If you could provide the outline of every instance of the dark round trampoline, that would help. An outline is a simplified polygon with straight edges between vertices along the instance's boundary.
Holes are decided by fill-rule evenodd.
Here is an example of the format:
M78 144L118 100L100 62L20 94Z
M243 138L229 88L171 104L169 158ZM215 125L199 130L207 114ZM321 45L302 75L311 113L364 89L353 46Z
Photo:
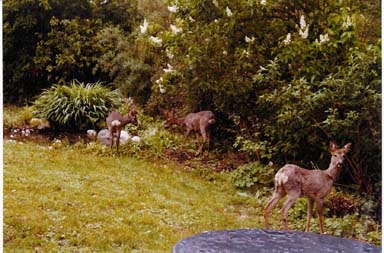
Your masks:
M324 253L328 252L343 253L354 253L381 252L381 248L369 244L354 240L345 239L333 236L311 233L307 233L296 231L281 231L258 229L239 229L237 230L228 230L204 232L181 240L173 247L173 253L257 253L292 253L296 252L307 253Z

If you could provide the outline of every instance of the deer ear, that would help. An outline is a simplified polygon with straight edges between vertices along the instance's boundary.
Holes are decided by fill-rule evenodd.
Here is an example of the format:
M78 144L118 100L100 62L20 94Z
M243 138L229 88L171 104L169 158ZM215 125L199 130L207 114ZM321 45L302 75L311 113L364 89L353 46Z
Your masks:
M335 142L334 141L330 141L329 146L329 150L332 155L337 149L337 146Z
M342 148L345 150L346 154L347 153L351 150L351 145L353 144L349 143L347 144Z

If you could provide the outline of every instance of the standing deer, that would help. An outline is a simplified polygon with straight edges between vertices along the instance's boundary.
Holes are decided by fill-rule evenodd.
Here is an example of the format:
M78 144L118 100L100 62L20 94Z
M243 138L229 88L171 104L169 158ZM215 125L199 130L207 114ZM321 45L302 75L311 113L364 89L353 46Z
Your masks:
M116 132L116 139L117 153L119 153L119 149L120 139L121 132L125 125L129 123L137 124L137 119L136 114L137 116L137 112L135 109L131 109L126 115L122 117L119 112L115 111L109 113L108 117L106 119L107 126L110 134L111 139L111 143L110 145L112 150L114 135Z
M165 127L168 127L174 124L177 125L186 127L186 131L184 137L184 143L189 135L191 131L195 131L197 143L199 148L195 155L198 156L202 151L205 142L208 142L208 149L209 151L210 139L210 126L216 122L214 114L210 111L199 111L201 112L187 114L184 118L178 118L174 117L174 115L164 111L165 119L166 117ZM199 132L202 136L203 140L201 144L199 142Z
M319 221L320 233L324 233L323 226L323 206L324 198L328 195L331 190L332 186L338 177L346 154L351 150L351 143L346 144L343 148L338 149L335 143L331 141L329 145L329 150L332 156L330 164L327 170L308 170L292 164L287 164L278 171L275 176L275 186L273 195L265 207L264 214L265 227L268 228L268 217L269 213L274 207L280 199L287 195L287 198L281 210L282 218L285 229L288 229L287 218L287 213L297 198L302 197L308 197L308 204L306 226L305 231L309 233L310 227L310 223L312 216L313 203L316 202L317 208L317 212Z

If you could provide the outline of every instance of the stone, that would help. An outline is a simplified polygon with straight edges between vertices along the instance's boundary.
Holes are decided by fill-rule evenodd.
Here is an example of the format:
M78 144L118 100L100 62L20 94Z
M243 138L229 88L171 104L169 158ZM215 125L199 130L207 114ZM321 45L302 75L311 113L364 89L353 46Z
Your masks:
M39 130L47 128L51 128L50 122L47 119L43 118L32 118L30 121L30 126L33 128L39 129Z
M108 129L104 129L98 132L97 137L98 142L104 145L110 145L111 139L111 137ZM128 142L131 138L131 137L127 131L122 130L120 136L120 144L124 144ZM114 142L115 144L115 141Z

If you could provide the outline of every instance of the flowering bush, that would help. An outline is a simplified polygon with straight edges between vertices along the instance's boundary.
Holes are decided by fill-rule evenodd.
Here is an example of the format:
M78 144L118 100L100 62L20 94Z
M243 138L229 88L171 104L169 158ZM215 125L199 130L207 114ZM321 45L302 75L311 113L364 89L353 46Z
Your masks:
M217 141L236 139L236 135L240 135L242 142L237 142L237 147L246 151L241 144L246 142L248 147L261 147L259 157L281 163L287 160L300 160L309 165L309 161L320 162L321 167L326 166L327 145L330 138L342 143L353 141L355 151L348 165L354 172L352 178L365 191L369 191L369 180L377 181L380 173L380 159L376 156L367 154L379 154L380 145L379 126L381 55L379 30L372 26L376 21L370 13L373 7L365 4L352 8L343 2L330 0L320 3L301 1L278 1L238 0L234 1L206 0L184 1L168 1L169 20L162 30L157 30L155 36L161 40L161 48L157 71L153 79L151 103L169 109L175 108L174 99L183 103L184 111L210 109L218 115ZM372 178L367 178L368 168L372 168L369 174ZM228 120L230 115L239 122ZM374 29L372 33L366 34L367 29Z

